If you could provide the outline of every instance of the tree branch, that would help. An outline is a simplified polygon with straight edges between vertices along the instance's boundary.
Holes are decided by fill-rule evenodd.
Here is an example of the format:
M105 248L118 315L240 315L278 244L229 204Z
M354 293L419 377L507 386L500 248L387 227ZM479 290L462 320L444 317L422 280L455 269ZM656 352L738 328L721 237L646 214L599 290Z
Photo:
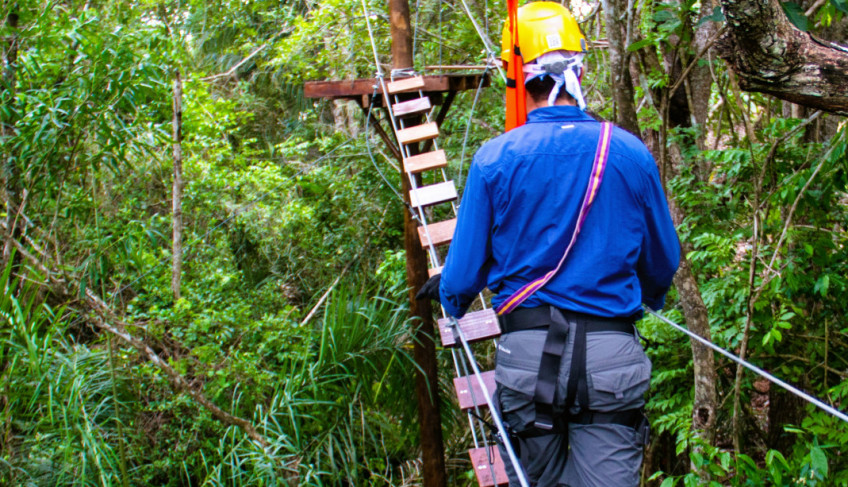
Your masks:
M842 115L848 115L848 48L828 41L821 40L796 28L789 22L777 0L720 0L727 22L728 32L718 43L720 55L738 75L741 88L746 91L766 93L790 102Z

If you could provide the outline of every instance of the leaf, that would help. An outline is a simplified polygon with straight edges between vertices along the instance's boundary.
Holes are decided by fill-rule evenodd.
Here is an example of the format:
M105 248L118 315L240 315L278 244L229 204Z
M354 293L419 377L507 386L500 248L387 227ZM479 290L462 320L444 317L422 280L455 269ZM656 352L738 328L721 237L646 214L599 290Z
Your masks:
M831 0L831 4L838 10L844 13L848 14L848 0Z
M706 16L700 19L697 25L698 26L710 21L715 22L721 22L725 21L724 15L720 7L715 7L711 15ZM847 2L848 0L842 0Z
M674 478L672 477L666 477L668 478L664 479L660 487L673 487L676 483Z
M802 31L806 32L808 29L808 20L804 14L804 10L796 2L782 2L781 4L785 13L792 24Z
M633 52L637 51L642 48L652 44L653 41L650 39L643 39L630 44L627 48L627 52Z
M827 476L828 470L828 464L827 459L822 449L818 447L813 447L810 453L811 461L811 465L817 472L822 474L823 476Z
M818 292L821 296L826 297L828 292L830 282L830 278L828 274L825 274L818 279L814 286L814 292Z

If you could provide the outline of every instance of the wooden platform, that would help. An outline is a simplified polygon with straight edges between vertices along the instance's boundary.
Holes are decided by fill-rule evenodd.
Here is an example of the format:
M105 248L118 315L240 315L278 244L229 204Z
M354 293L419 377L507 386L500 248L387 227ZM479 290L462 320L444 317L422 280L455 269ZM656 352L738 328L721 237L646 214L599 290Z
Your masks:
M376 78L334 81L308 81L304 83L304 97L310 98L347 99L357 101L362 107L366 108L370 105L371 97L374 92L374 87L377 82ZM490 79L488 75L481 73L479 74L451 74L429 75L423 76L424 84L422 90L425 96L429 96L433 104L440 104L441 94L446 93L477 89L482 79L484 88L490 85ZM385 106L379 85L377 98L378 106ZM387 84L390 79L386 78Z

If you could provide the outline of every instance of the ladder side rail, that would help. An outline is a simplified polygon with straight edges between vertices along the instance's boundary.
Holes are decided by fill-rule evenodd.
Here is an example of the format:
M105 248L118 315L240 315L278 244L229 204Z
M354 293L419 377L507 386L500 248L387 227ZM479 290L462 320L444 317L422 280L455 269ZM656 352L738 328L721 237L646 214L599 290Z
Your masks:
M462 360L462 356L457 354L460 352L455 347L451 347L451 352L454 366L454 370L457 377L462 377L463 375L460 369L459 365ZM469 410L466 414L469 424L469 428L472 434L472 438L475 448L479 448L479 442L473 416L471 414Z
M387 102L386 107L395 135L398 131L398 121L393 112L391 100L384 78L380 75L380 80L384 98ZM427 224L426 216L423 207L418 207L417 212L417 217L424 227L424 230L429 242L433 242L432 241ZM440 265L438 255L434 246L428 244L428 252L432 267L437 267ZM409 148L404 143L399 143L401 154L403 158L410 158ZM411 186L414 191L418 189L415 177L408 177ZM401 118L400 123L403 129L403 121ZM397 95L394 99L397 100Z
M485 424L481 421L482 415L479 406L475 404L474 409L475 416L471 414L471 409L468 410L467 414L474 424L476 420L476 428L472 428L472 432L474 436L474 442L475 448L480 448L480 443L477 439L477 434L476 429L479 428L480 434L483 438L482 442L483 446L487 446ZM470 373L466 359L461 353L459 362L461 371L457 377L470 377ZM470 391L472 395L473 398L473 391Z
M480 386L492 417L503 440L511 462L518 473L522 487L528 487L522 468L515 455L498 413L495 409L491 395L483 380L472 351L458 323L453 317L449 317L442 307L442 314L444 318L450 318L453 324L465 352L465 357L452 348L452 356L456 372L460 376L470 377L468 370L469 363ZM477 432L478 427L487 447L486 432L479 407L474 400L476 418L469 412L467 413L475 447L479 448L480 442ZM428 249L432 266L437 267L441 264L430 234L424 206L419 206L417 213L428 240ZM405 129L405 124L402 118L398 121L389 102L386 106L395 134L398 130L398 125ZM384 98L389 100L389 95L385 81L381 74L380 80ZM405 144L400 144L402 157L407 158L411 156L409 149ZM418 185L414 175L408 175L411 189L418 190ZM493 479L496 478L492 459L489 455L489 468ZM488 309L483 294L479 292L478 296L484 309ZM457 210L455 203L451 202L452 211L456 216ZM448 180L445 170L441 169L442 177L444 181ZM431 117L431 111L426 117L429 123ZM395 94L394 98L397 102L400 98ZM434 147L438 150L435 139ZM475 428L475 419L478 423ZM460 373L464 369L466 373Z
M456 332L465 354L468 358L490 411L492 419L502 439L504 446L507 451L510 461L515 469L519 482L522 487L529 487L523 468L517 458L510 442L499 414L495 409L492 398L485 383L482 378L479 368L474 360L474 355L456 319L451 317L451 322Z
M469 392L472 398L473 408L475 414L475 418L483 436L483 446L486 447L490 446L486 436L486 432L485 425L482 419L482 412L474 397L474 392L471 383L466 360L462 360L464 376L468 382L469 386ZM488 465L492 479L496 478L494 467L494 462L489 453L488 447L487 449ZM491 414L495 415L494 406L491 402L488 404ZM475 362L473 356L467 360ZM475 448L479 448L478 442L475 442ZM467 414L472 417L471 410L469 410Z

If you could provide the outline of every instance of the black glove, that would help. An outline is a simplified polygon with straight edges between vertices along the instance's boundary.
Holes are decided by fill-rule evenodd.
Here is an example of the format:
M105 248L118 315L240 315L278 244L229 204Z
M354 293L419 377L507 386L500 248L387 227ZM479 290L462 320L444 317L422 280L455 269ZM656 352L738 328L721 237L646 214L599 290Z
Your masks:
M415 296L417 300L420 300L428 298L440 303L439 287L440 287L441 274L436 274L428 279Z

